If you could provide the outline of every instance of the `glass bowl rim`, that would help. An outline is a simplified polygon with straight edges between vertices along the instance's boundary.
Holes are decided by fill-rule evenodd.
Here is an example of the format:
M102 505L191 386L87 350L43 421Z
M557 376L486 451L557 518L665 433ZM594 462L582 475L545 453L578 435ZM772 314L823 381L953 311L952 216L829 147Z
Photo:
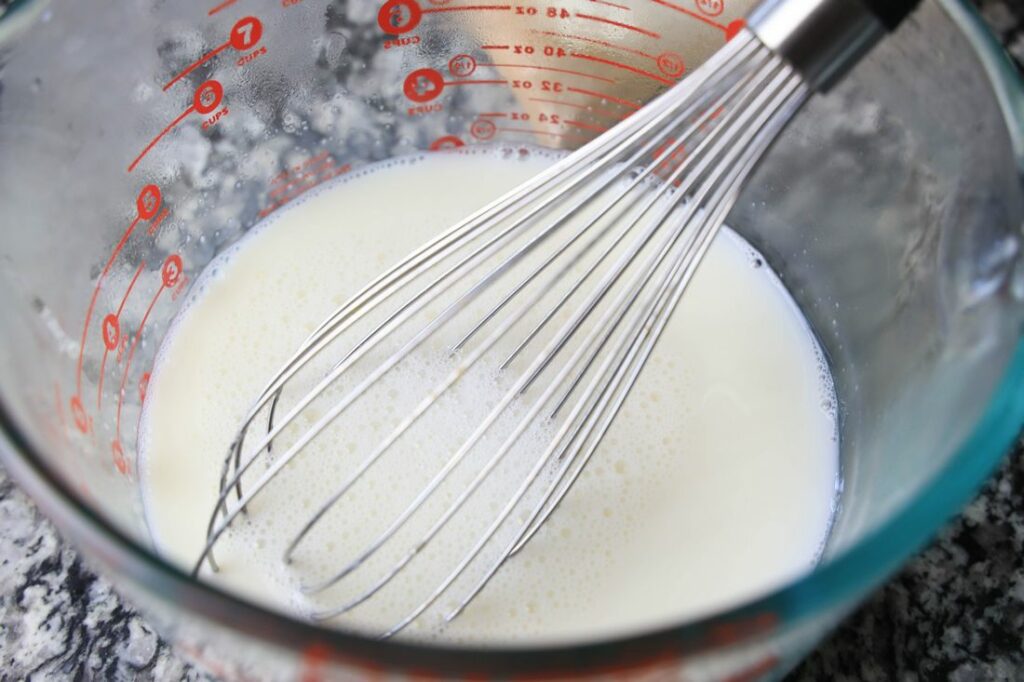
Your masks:
M394 668L441 674L535 674L539 672L575 676L622 669L713 651L760 637L769 631L794 627L818 614L847 606L894 571L966 503L998 463L1024 423L1024 337L1022 333L1004 375L974 429L939 472L885 522L811 572L759 598L702 619L622 637L547 646L467 647L377 640L353 633L320 627L265 609L194 579L131 539L95 512L49 468L19 429L0 396L0 459L12 476L63 532L112 569L178 610L183 609L228 629L301 653L318 646L341 662L368 669ZM986 72L1006 122L1018 168L1024 170L1024 87L1018 73L968 0L937 0L967 39ZM8 9L9 14L46 5L46 0L16 0Z

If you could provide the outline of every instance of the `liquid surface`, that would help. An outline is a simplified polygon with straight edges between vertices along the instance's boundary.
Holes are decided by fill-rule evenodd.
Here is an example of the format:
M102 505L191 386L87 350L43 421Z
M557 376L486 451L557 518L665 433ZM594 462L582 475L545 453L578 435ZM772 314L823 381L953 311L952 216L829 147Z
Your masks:
M813 335L781 283L748 244L727 228L717 236L625 406L578 482L533 540L508 562L459 618L444 626L439 619L474 583L470 575L407 630L407 636L455 641L520 642L583 640L689 620L755 597L810 569L829 530L837 482L838 456L832 383ZM553 161L539 152L513 155L494 153L431 155L375 169L329 186L270 218L207 269L164 343L151 379L139 437L147 518L159 552L190 569L202 549L225 455L247 410L274 373L333 309L402 257L492 199L540 171ZM290 565L280 561L284 547L316 509L451 367L442 341L413 356L308 447L254 500L215 547L221 572L202 574L226 588L272 607L303 616L343 604L376 582L458 495L478 468L438 490L437 498L379 553L331 589L307 596L299 588L330 576L360 553L408 504L508 390L510 382L487 358L379 461L300 545ZM435 590L496 514L552 437L550 425L532 426L474 498L392 584L332 624L377 632L388 628ZM244 490L344 393L334 387L291 426L243 480ZM483 462L503 439L497 435L466 460ZM523 418L527 404L513 403L498 426ZM342 356L336 351L311 373L326 371ZM284 396L281 416L295 396Z

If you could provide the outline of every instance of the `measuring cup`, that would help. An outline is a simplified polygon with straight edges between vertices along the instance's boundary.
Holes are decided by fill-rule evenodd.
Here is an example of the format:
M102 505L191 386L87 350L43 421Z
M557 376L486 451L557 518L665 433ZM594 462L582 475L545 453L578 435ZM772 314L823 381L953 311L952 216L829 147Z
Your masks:
M838 384L844 487L837 521L818 568L771 593L711 617L611 639L545 647L472 649L369 639L292 620L200 583L154 554L140 500L135 433L156 349L197 273L259 220L314 188L370 162L415 152L493 143L574 148L616 123L691 70L737 31L749 2L720 0L222 0L167 3L145 0L103 4L21 0L0 19L0 414L3 462L54 521L183 654L223 679L365 679L370 676L549 678L580 676L749 680L778 677L964 502L1004 452L1024 416L1021 239L1022 98L1017 78L965 3L932 0L833 91L817 97L784 135L747 188L728 222L761 251L784 279L818 334Z

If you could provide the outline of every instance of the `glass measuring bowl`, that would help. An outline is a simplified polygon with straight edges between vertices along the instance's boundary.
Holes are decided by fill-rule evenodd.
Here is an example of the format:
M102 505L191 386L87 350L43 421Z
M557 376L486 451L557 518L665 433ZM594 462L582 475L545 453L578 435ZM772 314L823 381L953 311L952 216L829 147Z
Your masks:
M253 224L310 189L363 164L403 154L499 141L571 148L597 134L697 64L733 32L746 6L735 0L572 0L515 2L471 0L136 2L98 7L35 0L15 3L0 20L0 300L0 408L3 462L55 521L182 652L227 679L361 679L386 672L461 677L687 674L691 679L754 679L780 675L965 500L1001 455L1024 415L1020 245L1022 137L1020 85L965 5L955 0L930 2L833 92L817 98L779 142L728 221L765 254L805 310L830 358L840 401L844 481L841 512L817 570L758 600L705 619L620 639L549 648L469 649L375 641L294 621L195 582L153 554L139 499L134 433L152 361L164 331L198 272Z

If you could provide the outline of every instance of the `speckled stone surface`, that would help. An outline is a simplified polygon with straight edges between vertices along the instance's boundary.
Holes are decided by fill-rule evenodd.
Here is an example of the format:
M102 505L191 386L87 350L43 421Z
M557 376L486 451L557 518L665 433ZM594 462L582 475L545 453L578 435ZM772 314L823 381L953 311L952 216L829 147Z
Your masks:
M789 678L787 682L808 682L827 679L846 681L900 681L952 680L956 682L1024 681L1024 443L1020 440L1000 470L959 518L949 525L935 542L840 626Z
M49 523L21 491L0 470L0 679L151 680L208 680L177 658L141 618L113 592L110 584L87 569L75 552L65 545Z
M960 517L950 524L937 540L872 597L787 678L788 682L877 680L978 682L1024 680L1024 442L1019 442L998 473ZM0 468L0 680L209 680L178 658L138 615L122 602L106 581L90 571ZM1004 0L976 0L987 20L1019 62L1024 63L1024 2ZM9 0L0 0L1 11Z

